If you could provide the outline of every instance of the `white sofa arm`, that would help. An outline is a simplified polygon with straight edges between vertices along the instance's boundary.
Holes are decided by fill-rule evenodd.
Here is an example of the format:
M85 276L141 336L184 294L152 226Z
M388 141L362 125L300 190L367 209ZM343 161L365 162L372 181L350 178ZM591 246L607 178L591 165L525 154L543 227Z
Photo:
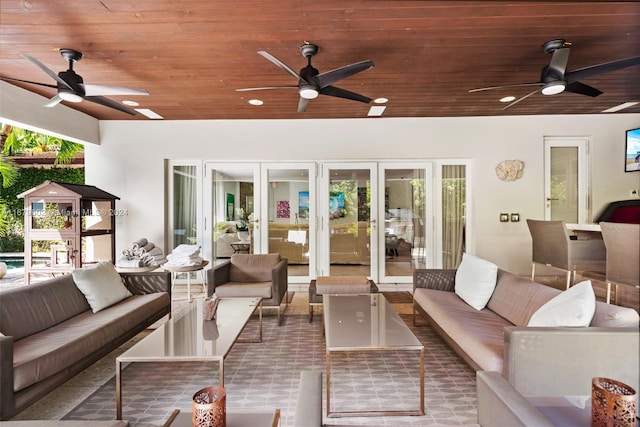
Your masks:
M527 427L531 426L542 427L553 427L552 423L534 406L508 383L500 373L491 371L478 371L476 375L477 379L477 404L478 422L481 427Z
M593 377L605 377L615 379L629 385L638 391L640 378L639 358L640 348L640 333L637 328L605 328L601 327L569 328L514 327L505 327L505 336L503 377L520 393L527 396L572 395L591 396L591 381Z

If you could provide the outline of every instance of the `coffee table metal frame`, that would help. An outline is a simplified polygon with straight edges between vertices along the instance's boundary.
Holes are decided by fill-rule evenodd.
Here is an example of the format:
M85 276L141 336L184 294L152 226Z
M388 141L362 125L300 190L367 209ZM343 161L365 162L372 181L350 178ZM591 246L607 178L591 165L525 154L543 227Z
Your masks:
M191 303L184 309L116 358L116 419L122 420L122 364L133 362L192 362L211 361L218 362L218 373L220 385L224 387L224 359L234 344L257 308L261 307L262 299L258 297L246 297L244 298L227 298L221 299L216 312L216 320L207 321L203 320L202 310L203 300L199 299ZM193 338L178 340L174 338L190 336ZM262 318L260 310L260 335L262 328ZM205 338L207 332L212 335Z
M424 372L424 346L395 311L381 293L361 295L323 295L323 303L326 346L326 413L328 417L375 416L390 416L425 415L424 390L425 383ZM412 410L331 411L331 356L333 352L390 351L406 351L419 352L420 385L418 409ZM366 337L362 330L371 330L370 337ZM393 331L386 325L393 325ZM369 309L369 316L364 311Z
M280 420L280 409L276 409L270 412L260 411L237 411L235 410L226 412L226 422L229 427L278 427ZM192 427L192 411L183 411L175 409L169 418L162 427Z

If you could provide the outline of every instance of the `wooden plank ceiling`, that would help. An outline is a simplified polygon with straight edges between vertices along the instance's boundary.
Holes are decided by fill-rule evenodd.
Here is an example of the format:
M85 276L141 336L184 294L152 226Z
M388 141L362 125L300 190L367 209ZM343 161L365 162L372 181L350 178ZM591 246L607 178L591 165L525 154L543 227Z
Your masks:
M151 96L110 96L119 102L130 98L170 120L205 119L297 119L366 117L371 105L322 95L311 101L305 113L297 113L298 95L295 89L236 92L236 88L263 86L297 85L295 79L256 53L264 49L296 71L307 65L298 48L305 40L319 45L319 53L311 60L320 73L366 59L373 61L376 67L337 82L336 86L374 98L389 98L383 117L444 117L598 113L623 102L640 101L640 65L590 78L584 82L605 92L596 98L570 93L548 96L537 93L505 111L499 98L509 95L522 97L536 88L522 87L474 93L467 92L472 88L539 81L541 70L552 57L541 49L544 42L561 38L572 43L568 66L572 70L640 54L640 2L517 1L290 0L0 0L0 76L53 84L54 80L20 55L29 53L57 73L68 66L55 49L72 47L85 55L73 68L88 84L111 85L146 88ZM68 105L103 120L149 120L141 115L133 116L90 102ZM55 89L24 83L13 83L49 98L55 96ZM248 99L259 98L265 103L260 106L248 105ZM640 112L640 104L622 112Z

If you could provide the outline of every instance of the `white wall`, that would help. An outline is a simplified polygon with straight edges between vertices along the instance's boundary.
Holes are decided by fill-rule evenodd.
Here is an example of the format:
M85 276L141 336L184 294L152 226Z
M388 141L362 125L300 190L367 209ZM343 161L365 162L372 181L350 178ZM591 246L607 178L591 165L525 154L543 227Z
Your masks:
M473 217L476 241L476 254L493 261L507 270L523 274L530 270L530 239L525 218L544 218L543 162L543 136L588 136L591 142L592 218L611 200L629 199L629 189L640 187L640 173L624 173L624 130L640 126L640 114L458 118L404 118L321 120L189 121L100 121L101 146L86 146L87 182L120 197L117 207L128 210L128 215L117 219L117 251L142 235L155 242L163 242L165 220L164 159L202 159L220 161L273 161L362 160L403 160L450 158L474 159L473 180L474 197ZM522 159L526 164L523 178L513 182L502 182L495 176L495 166L504 159ZM522 219L519 223L499 223L499 212L518 212Z

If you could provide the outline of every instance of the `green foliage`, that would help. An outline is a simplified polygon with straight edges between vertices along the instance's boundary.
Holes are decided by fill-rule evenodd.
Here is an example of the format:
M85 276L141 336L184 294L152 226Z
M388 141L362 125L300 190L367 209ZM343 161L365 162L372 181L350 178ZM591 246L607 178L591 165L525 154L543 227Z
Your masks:
M40 168L18 168L18 173L14 184L5 188L0 187L0 204L5 205L4 215L0 213L0 219L4 226L5 235L0 240L0 252L22 252L24 249L24 199L18 198L17 195L41 184L47 180L80 184L84 184L84 168L73 168L55 167L50 169Z
M8 159L0 155L0 174L2 178L1 187L7 187L13 184L16 180L18 173L18 168Z

